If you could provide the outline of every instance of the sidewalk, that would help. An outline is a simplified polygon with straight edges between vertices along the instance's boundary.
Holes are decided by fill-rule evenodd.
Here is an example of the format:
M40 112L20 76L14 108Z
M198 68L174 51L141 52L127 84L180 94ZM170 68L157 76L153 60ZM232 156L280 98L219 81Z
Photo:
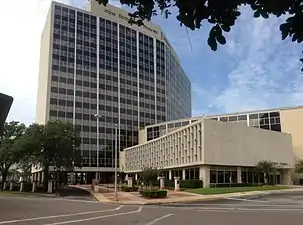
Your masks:
M118 192L118 201L115 201L115 197L114 192L99 193L95 193L89 189L85 189L91 192L99 202L107 203L130 204L140 205L155 204L179 203L193 202L197 202L209 200L214 200L234 197L255 196L259 196L278 193L282 193L303 192L303 186L302 188L286 189L280 190L258 191L245 192L224 194L207 195L203 195L179 191L179 192L172 191L168 191L167 198L161 199L150 199L142 198L138 192ZM78 186L80 188L86 188Z

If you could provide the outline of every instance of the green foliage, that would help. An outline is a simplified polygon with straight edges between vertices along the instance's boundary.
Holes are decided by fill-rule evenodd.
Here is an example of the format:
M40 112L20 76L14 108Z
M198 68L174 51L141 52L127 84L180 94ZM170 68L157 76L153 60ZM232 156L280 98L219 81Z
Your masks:
M26 131L26 127L25 125L15 121L11 121L13 122L5 123L4 125L4 129L3 133L0 137L0 172L2 176L2 187L4 182L5 181L9 170L12 165L17 163L24 159L24 152L20 150L19 146L16 144L20 139L25 132Z
M122 186L121 189L122 191L127 192L137 192L139 188L138 187L134 187Z
M268 174L273 173L274 173L278 170L277 169L274 165L274 163L268 160L262 160L257 163L256 168L255 168L257 172L265 173L264 174L264 179L266 185L267 183L267 178Z
M39 163L45 166L55 166L59 168L64 167L62 168L71 169L75 166L81 167L81 155L79 149L81 139L80 138L79 132L75 129L71 123L64 123L60 121L51 121L44 125L36 124L32 124L19 142L19 146L26 152L30 152L30 149L32 149L32 157L33 163Z
M261 160L263 161L259 161L256 166L256 171L261 172L267 174L275 172L276 168L274 166L273 162L266 160Z
M140 174L140 176L142 180L145 185L153 186L153 184L157 182L157 179L161 172L159 169L150 167L146 167L144 168L143 168Z
M303 160L302 159L298 159L296 162L295 167L295 172L298 173L303 173Z
M142 195L141 196L148 198L163 198L167 197L167 191L165 190L141 190L138 192Z
M190 189L198 188L202 188L203 186L203 181L201 180L181 180L180 183L180 188L192 188Z
M180 182L180 188L183 189L187 189L202 188L203 186L203 181L201 180L179 180ZM170 189L174 189L174 180L165 180L165 187Z
M81 155L79 149L80 144L81 140L79 132L74 128L73 124L69 123L65 123L60 121L49 121L46 125L34 124L30 125L26 132L18 142L18 145L23 151L31 154L30 159L31 164L38 165L42 166L45 173L44 180L44 187L47 188L48 174L48 170L49 166L53 166L60 169L64 168L68 170L72 170L76 166L81 168Z
M171 14L170 12L173 7L177 7L179 12L176 17L181 26L184 25L192 30L199 29L204 21L214 25L209 32L208 44L212 50L216 51L218 43L224 45L226 41L222 31L227 32L231 31L231 27L235 25L236 21L241 14L239 10L240 6L247 5L252 9L256 18L261 17L266 19L270 17L270 15L278 17L282 15L286 16L285 22L281 24L280 29L283 41L286 37L290 37L293 42L299 43L303 42L303 0L228 0L221 1L219 0L143 0L120 0L121 3L135 9L134 12L130 13L130 23L134 23L142 26L144 20L150 21L152 17L160 13L166 18ZM94 0L101 4L106 5L109 0ZM303 57L301 61L303 64Z

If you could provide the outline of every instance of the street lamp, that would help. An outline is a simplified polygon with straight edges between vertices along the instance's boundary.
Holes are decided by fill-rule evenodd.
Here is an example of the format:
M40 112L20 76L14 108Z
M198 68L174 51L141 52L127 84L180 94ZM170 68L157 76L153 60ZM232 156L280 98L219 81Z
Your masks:
M118 200L117 185L117 164L118 146L118 137L117 139L118 134L117 129L118 131L118 125L116 124L114 124L115 132L115 177L114 184L115 198L116 202ZM98 170L97 175L98 181L99 179L99 120L100 118L104 118L105 117L98 114L95 114L94 116L97 120L97 172Z
M99 119L104 117L102 117L102 116L98 114L94 114L94 116L97 120L97 169L96 178L99 182Z
M117 126L118 128L117 124L114 124L115 128L115 182L114 180L115 184L114 182L115 195L115 199L116 201L118 200L117 187L117 154L118 156L117 152L118 154L117 148L118 150L117 139Z

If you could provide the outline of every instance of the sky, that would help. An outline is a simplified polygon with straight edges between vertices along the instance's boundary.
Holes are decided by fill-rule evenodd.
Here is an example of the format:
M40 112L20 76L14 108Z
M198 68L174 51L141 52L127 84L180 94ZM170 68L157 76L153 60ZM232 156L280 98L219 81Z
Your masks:
M282 41L278 25L286 18L254 19L250 9L244 7L240 9L242 14L230 32L226 34L227 44L218 46L218 50L214 53L206 43L210 26L204 23L200 30L192 31L180 26L176 18L176 9L172 9L172 15L167 19L161 16L154 17L152 21L163 29L170 42L174 47L181 61L182 66L192 83L192 112L193 116L235 112L262 109L303 105L303 74L300 70L301 65L298 59L301 57L302 45L286 40ZM40 37L51 0L16 0L1 2L0 15L0 25L2 32L0 36L0 92L14 96L14 101L7 120L16 120L28 124L34 122L36 105L39 65ZM81 8L86 8L87 0L57 0ZM121 7L119 1L111 0L111 4Z

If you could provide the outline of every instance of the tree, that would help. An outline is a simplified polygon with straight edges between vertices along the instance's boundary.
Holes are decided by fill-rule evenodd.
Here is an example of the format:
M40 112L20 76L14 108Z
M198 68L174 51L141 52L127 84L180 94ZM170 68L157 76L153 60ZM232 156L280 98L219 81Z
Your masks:
M73 124L69 123L64 123L60 121L50 121L45 125L35 124L31 124L27 131L24 135L22 139L20 139L19 144L25 153L32 149L33 153L31 157L31 161L33 165L37 165L41 166L44 173L44 178L43 183L45 188L47 188L47 184L49 177L49 167L53 166L60 169L63 168L67 170L73 170L74 167L81 167L81 162L82 160L79 148L81 141L80 135L78 131L74 128Z
M156 182L159 175L161 171L159 169L150 167L146 167L144 168L143 168L140 174L140 176L142 180L146 187L147 189L147 186L152 187L154 182Z
M259 173L260 172L264 174L264 180L265 184L268 184L268 182L267 178L270 173L275 173L276 169L274 166L274 163L270 161L266 160L261 160L263 161L259 161L256 166L256 169Z
M302 159L298 159L296 162L295 167L295 172L301 174L299 173L303 173L303 160Z
M208 44L213 51L216 51L218 43L223 45L227 42L224 36L224 32L229 32L232 26L234 26L237 19L241 14L239 10L240 6L245 5L249 6L254 12L254 18L262 17L266 19L271 15L278 17L285 15L287 17L284 23L280 24L280 29L283 41L288 35L293 41L299 43L303 42L303 0L219 0L143 0L120 0L121 3L136 9L136 10L128 15L131 17L130 22L139 25L143 25L144 20L150 21L152 17L160 13L164 15L167 19L173 6L178 8L179 13L176 17L181 26L184 25L192 30L199 29L201 28L203 22L207 22L213 25L209 33ZM92 0L104 5L108 4L108 0ZM303 65L303 58L300 59Z
M2 187L7 178L8 172L12 165L17 163L23 158L24 154L16 144L24 134L26 130L26 126L23 124L16 121L11 121L13 122L5 123L4 128L3 134L0 137L0 171L2 178Z

